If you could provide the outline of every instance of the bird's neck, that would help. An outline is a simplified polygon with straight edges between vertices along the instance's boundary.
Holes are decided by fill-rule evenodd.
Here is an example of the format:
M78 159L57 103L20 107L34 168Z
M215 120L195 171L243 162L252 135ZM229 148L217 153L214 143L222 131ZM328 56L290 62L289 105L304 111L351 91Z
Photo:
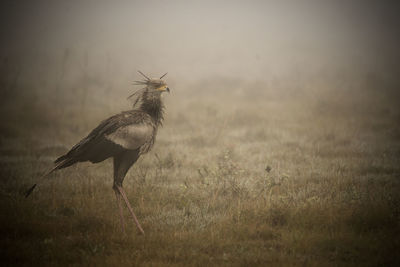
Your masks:
M141 105L140 109L150 115L153 119L157 125L162 124L163 118L163 112L164 106L160 97L161 96L145 96Z

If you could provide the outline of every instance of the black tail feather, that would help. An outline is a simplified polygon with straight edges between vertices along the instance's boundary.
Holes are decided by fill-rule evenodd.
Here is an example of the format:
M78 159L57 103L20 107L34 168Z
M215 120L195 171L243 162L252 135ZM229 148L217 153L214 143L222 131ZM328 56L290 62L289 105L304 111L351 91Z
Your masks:
M45 178L49 175L56 170L57 170L59 165L56 166L47 172L39 178L37 183L30 187L25 193L25 198L27 198L33 191L37 185L39 183Z
M34 184L29 190L27 190L25 194L25 198L27 198L33 191L37 185L38 184Z
M55 160L54 163L57 164L61 162L67 158L67 155L64 155L60 157Z

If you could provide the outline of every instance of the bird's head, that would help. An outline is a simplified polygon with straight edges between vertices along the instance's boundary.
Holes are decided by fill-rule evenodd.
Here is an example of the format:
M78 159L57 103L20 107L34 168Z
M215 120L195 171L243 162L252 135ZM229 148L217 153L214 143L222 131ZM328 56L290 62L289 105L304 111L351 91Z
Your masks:
M138 90L128 97L128 99L132 99L134 104L132 105L136 106L136 105L142 98L144 94L148 97L154 97L158 98L163 92L170 92L170 90L168 86L164 80L161 80L168 74L166 73L159 78L158 79L150 78L144 74L140 71L138 71L145 79L140 81L136 81L135 80L134 85L144 85L145 87L141 89Z
M138 71L145 79L141 81L135 81L135 84L138 85L143 85L147 86L145 88L150 92L170 92L170 91L166 83L162 78L166 76L168 74L166 73L163 75L158 79L152 79L147 76L140 71Z
M170 92L170 90L167 85L166 82L161 79L151 79L146 82L146 84L148 89L151 90L155 90L159 92Z

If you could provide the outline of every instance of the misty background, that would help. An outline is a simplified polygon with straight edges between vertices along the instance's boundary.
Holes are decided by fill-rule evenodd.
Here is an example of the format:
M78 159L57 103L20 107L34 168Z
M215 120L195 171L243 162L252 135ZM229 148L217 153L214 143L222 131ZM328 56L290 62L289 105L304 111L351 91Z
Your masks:
M130 90L130 82L138 78L138 68L154 78L168 72L167 79L172 87L181 91L190 90L192 86L212 86L214 78L234 82L256 82L269 83L274 80L304 84L322 76L328 77L332 80L356 80L367 76L392 88L398 86L399 66L398 40L399 36L398 18L399 4L371 1L1 1L1 53L2 83L8 86L14 82L18 73L17 83L29 83L41 88L62 86L65 91L85 73L93 83L92 87L96 87L96 79L106 83L109 90Z
M400 3L389 1L300 0L286 1L4 1L0 5L0 263L11 266L38 265L128 266L133 262L140 265L259 266L323 266L327 264L363 266L399 266L399 239L391 238L400 232L400 79L399 26ZM99 164L81 163L50 175L28 200L23 195L53 164L53 160L64 154L103 120L132 106L127 97L140 87L131 84L142 78L137 69L155 79L168 72L164 79L172 93L163 95L166 107L163 128L159 129L153 150L141 158L128 173L123 184L147 237L137 235L134 225L128 225L128 238L122 237L112 184L112 159Z

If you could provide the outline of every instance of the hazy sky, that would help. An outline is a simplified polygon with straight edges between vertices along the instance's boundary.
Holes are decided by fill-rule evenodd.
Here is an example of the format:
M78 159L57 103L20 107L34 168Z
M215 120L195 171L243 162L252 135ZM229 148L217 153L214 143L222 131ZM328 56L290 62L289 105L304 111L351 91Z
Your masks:
M389 66L398 66L399 29L397 22L400 12L399 5L386 1L298 1L71 1L2 1L1 14L2 39L0 56L23 66L42 67L59 64L67 48L74 63L80 65L86 56L91 68L102 68L109 64L122 73L130 75L138 69L156 76L167 71L182 76L203 77L211 75L234 76L240 75L250 78L261 79L271 73L277 74L294 69L345 68L378 69Z

